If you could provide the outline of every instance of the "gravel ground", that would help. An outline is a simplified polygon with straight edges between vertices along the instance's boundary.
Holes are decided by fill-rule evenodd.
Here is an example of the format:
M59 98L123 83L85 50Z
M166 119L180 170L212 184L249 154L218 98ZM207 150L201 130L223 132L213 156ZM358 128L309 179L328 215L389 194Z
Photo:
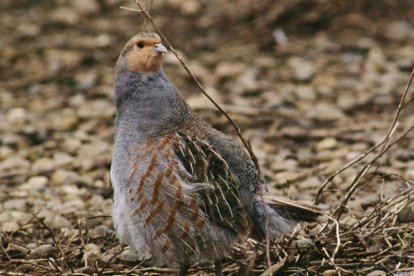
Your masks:
M409 1L355 2L307 1L234 0L223 2L216 0L154 0L151 14L192 71L200 80L210 94L240 126L250 141L271 191L299 201L312 202L324 180L385 138L414 64L414 5ZM156 274L171 273L168 269L150 267L150 262L136 262L136 255L127 249L122 250L115 237L111 219L112 194L109 177L114 115L112 80L115 62L121 48L130 36L150 26L139 13L118 8L124 6L136 8L132 1L104 0L42 1L2 0L0 18L0 274L21 275L49 275L76 272L80 274ZM407 273L414 264L412 253L414 210L412 190L414 175L414 143L410 132L383 155L359 181L355 193L350 196L344 215L337 219L341 231L353 229L359 239L353 252L373 252L382 259L371 258L362 266L358 255L343 264L335 261L335 241L328 246L326 255L321 248L337 237L326 234L320 248L314 239L324 226L324 221L310 224L284 243L296 242L295 247L272 245L273 262L282 266L273 268L284 274L364 274ZM201 94L172 54L167 54L165 70L191 106L207 121L236 138L229 123ZM321 193L317 206L333 215L358 174L381 151L377 150L335 177ZM224 271L227 276L246 269L255 275L266 269L262 245L252 239L235 249L233 257L227 260ZM410 102L402 110L391 138L395 139L414 126L414 105ZM365 236L354 227L379 210L382 214L364 230L373 235L380 229L382 236ZM210 275L211 267L201 265L191 270L192 275ZM395 246L396 235L388 239L386 234L397 228L400 245ZM394 198L401 199L394 209L382 209ZM337 255L346 256L346 244L342 242ZM305 258L311 251L314 257Z

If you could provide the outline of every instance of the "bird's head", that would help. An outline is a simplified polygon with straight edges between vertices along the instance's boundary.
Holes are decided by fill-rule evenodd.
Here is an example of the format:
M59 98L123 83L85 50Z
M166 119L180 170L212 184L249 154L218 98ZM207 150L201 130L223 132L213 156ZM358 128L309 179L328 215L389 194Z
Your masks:
M128 70L135 73L143 74L147 74L158 71L162 67L163 63L163 55L168 52L165 46L161 42L161 38L156 33L150 32L143 32L136 35L129 40L124 47L122 51L117 65L118 70L121 65L120 63Z

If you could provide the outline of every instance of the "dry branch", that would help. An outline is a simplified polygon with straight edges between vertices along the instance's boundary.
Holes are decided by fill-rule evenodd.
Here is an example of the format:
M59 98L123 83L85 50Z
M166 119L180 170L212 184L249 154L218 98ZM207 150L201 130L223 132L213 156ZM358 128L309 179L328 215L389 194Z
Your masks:
M351 185L351 188L355 189L354 185L358 182L361 177L364 176L374 163L377 160L387 151L387 146L391 137L397 128L398 126L398 120L400 116L402 110L408 103L412 101L412 97L405 103L408 92L413 80L414 76L414 68L413 68L405 89L400 99L400 101L395 113L393 120L385 137L383 140L369 149L364 153L330 175L319 187L314 200L314 204L318 203L323 192L327 185L332 182L333 179L341 173L360 161L362 160L377 149L382 146L380 153L369 163L367 164L357 177L356 177ZM413 129L411 129L402 135L404 136L406 135ZM348 195L351 196L353 192Z

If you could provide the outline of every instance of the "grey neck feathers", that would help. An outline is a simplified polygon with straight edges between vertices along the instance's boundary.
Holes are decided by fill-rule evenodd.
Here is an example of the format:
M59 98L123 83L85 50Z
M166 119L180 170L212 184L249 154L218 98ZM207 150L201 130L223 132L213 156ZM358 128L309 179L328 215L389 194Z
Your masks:
M147 138L165 134L177 130L184 126L184 123L191 114L190 108L179 96L176 88L165 76L164 72L161 70L147 75L143 75L122 70L116 73L114 81L115 93L115 103L117 111L117 115L115 129L115 138L117 141L122 140L130 140L143 141Z

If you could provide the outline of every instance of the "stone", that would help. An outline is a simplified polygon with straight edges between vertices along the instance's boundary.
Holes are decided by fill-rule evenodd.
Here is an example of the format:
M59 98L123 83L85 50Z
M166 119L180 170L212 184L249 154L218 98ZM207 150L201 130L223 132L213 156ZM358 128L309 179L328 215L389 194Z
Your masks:
M292 159L287 159L285 160L276 160L272 161L270 167L273 172L288 171L294 170L297 169L298 163L296 160Z
M386 32L386 34L394 40L396 40L401 41L410 37L412 29L411 25L404 21L393 21L385 28Z
M414 202L412 202L408 204L398 213L398 217L397 217L399 222L407 223L412 222L414 221Z
M76 172L68 170L62 169L57 169L52 175L51 180L51 184L54 185L58 186L75 183L81 180L81 178Z
M19 108L13 108L8 111L6 115L6 118L10 125L15 126L13 125L22 126L27 121L29 116L27 112L24 108Z
M288 171L283 171L285 172L281 172L274 175L276 180L279 184L282 184L288 182L297 178L298 174L299 173Z
M21 223L25 223L29 221L29 220L33 218L33 216L29 213L24 212L17 210L10 212L10 219L16 222Z
M187 0L185 1L181 1L180 9L184 15L193 15L198 13L201 9L201 1L197 0Z
M85 266L89 266L96 262L102 255L102 253L100 248L98 245L91 243L85 245L84 257L83 257L85 264Z
M26 246L28 249L33 250L39 246L35 243L33 241L32 243L28 243Z
M307 85L299 85L294 88L294 92L293 93L301 100L312 101L316 99L316 94L314 90L311 86Z
M48 224L49 224L53 223L54 217L57 215L51 211L47 209L43 209L45 210L41 210L37 215L39 218L43 218L45 223Z
M342 94L338 95L337 102L339 107L344 110L348 110L352 108L357 105L357 98L351 95L344 93L346 94Z
M0 223L5 222L10 220L10 212L0 212Z
M97 47L105 47L110 45L112 41L112 39L110 35L105 33L104 33L97 35L95 38L95 43ZM111 91L112 93L112 88Z
M97 117L102 118L104 117L111 118L115 115L115 109L112 103L109 101L105 99L99 99L95 100L92 100L88 101L88 104L84 104L80 106L79 107L77 111L77 116L84 119L97 118Z
M79 122L79 119L76 113L73 109L65 108L59 112L57 116L52 119L52 124L54 129L63 131L67 131L75 129Z
M14 152L10 147L4 146L0 146L0 160L3 160L11 156Z
M303 249L308 248L312 248L314 245L312 240L303 238L304 239L299 239L294 241L295 244L298 248Z
M200 93L196 94L197 93L194 93L187 98L186 101L191 107L192 108L196 110L201 110L210 109L214 108L211 102L205 96ZM219 92L215 88L211 87L206 87L205 89L209 96L210 95L217 102L220 104L222 103L221 98L222 97Z
M380 199L379 195L375 194L370 194L360 199L360 204L363 209L366 209L371 206L374 205L380 201Z
M327 269L329 270L325 270L321 275L326 276L334 276L338 275L337 271L333 269Z
M34 249L34 252L43 256L46 256L57 251L57 250L53 245L49 244L43 244Z
M91 231L90 232L90 237L93 238L105 237L111 231L107 226L103 225L100 225L96 227Z
M11 156L0 163L0 171L3 173L7 171L16 172L14 171L24 172L28 170L30 166L30 162L25 159L18 156Z
M316 177L310 177L303 181L298 182L298 186L302 189L315 189L319 187L322 182Z
M309 61L305 59L298 57L295 56L288 59L287 63L293 73L293 77L296 81L303 82L309 81L314 75L315 73L315 69L312 63Z
M6 210L21 210L19 211L25 210L27 203L28 202L24 199L9 199L3 203L3 209Z
M320 151L325 150L332 149L336 147L337 145L337 140L334 138L328 137L326 138L325 138L316 144L316 150Z
M258 73L258 69L253 67L254 68L249 68L240 74L236 81L236 82L238 89L236 89L233 85L233 90L237 93L253 91L257 90L259 88L257 79Z
M215 71L215 75L216 75L221 78L233 78L241 74L246 69L246 65L245 63L231 62L220 62L216 68Z
M114 262L118 259L118 256L114 256L117 254L113 253L107 253L109 254L104 254L100 259L101 262L106 263L111 262L109 261Z
M321 103L316 103L313 108L308 110L306 114L309 119L313 119L321 121L334 121L343 118L344 116L343 112L335 105L329 103L319 102Z
M384 271L380 270L375 270L367 274L367 276L384 276L388 274Z
M130 262L134 262L139 260L139 256L138 253L133 250L129 249L126 249L120 254L119 259L122 261Z
M85 207L85 202L80 199L75 199L65 202L60 206L59 205L58 212L61 214L67 214L76 213L80 210L84 209Z
M0 225L1 232L9 233L14 232L18 230L19 226L16 222L10 221L5 221L7 222L3 222L1 226Z
M36 191L40 191L44 190L48 182L48 178L45 176L34 176L30 178L29 179L26 183L25 183L19 186L19 189L25 190Z
M61 24L66 25L73 25L79 22L79 16L77 12L70 8L66 7L61 7L49 13L49 17L51 21Z
M78 14L85 15L92 15L98 13L100 8L98 2L100 1L90 0L73 0L69 2L76 11L80 13Z
M64 152L56 152L53 155L53 159L56 167L57 166L61 166L69 164L75 159L70 155Z
M55 164L53 160L49 158L39 158L33 163L32 168L33 173L37 174L38 173L42 173L46 172L51 171L55 168Z
M90 71L88 72L84 72L80 73L75 76L75 80L77 83L77 88L80 90L88 90L95 86L98 76L96 72L97 71Z
M53 224L52 226L57 229L66 228L70 228L72 227L72 223L64 217L60 215L56 215L53 220Z

